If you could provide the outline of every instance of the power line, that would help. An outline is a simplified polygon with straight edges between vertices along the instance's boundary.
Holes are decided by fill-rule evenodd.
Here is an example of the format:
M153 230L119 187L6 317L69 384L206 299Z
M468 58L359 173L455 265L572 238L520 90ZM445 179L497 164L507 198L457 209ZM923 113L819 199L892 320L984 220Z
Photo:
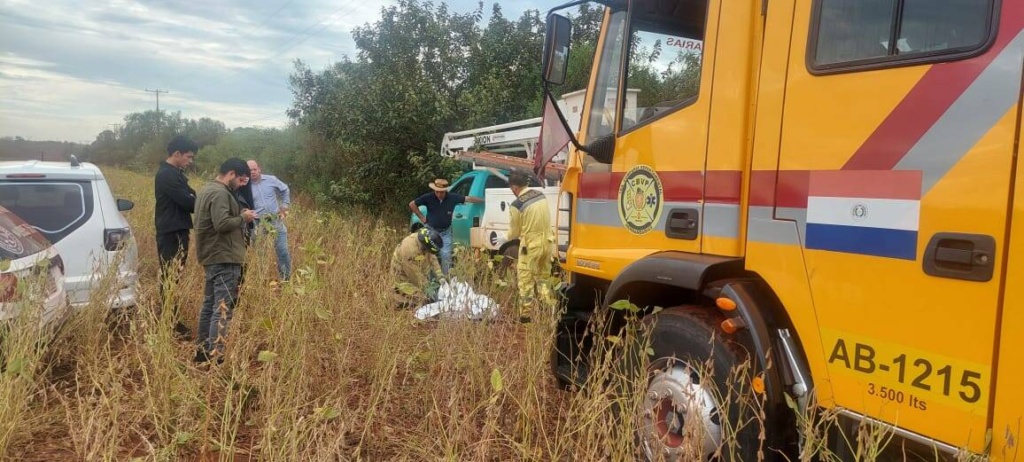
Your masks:
M155 90L151 90L147 89L144 91L149 92L151 92L156 94L156 110L159 116L160 109L159 108L159 94L162 93L169 93L168 91L159 89Z
M273 54L254 60L251 65L263 62L276 57L296 47L311 38L322 32L328 27L343 18L351 15L360 5L354 1L350 1L345 3L323 19L311 25L302 31L292 36L287 40L283 42L281 47ZM211 85L225 83L244 69L231 69L221 78L214 81ZM291 91L289 83L274 83L272 84ZM249 76L249 78L267 83L271 83L263 79L256 78L254 74ZM307 32L313 30L316 26L323 24L320 28L309 34ZM339 15L346 6L352 6L347 11ZM299 41L289 45L288 44L301 37ZM328 23L322 24L329 19L331 19Z
M286 3L273 12L267 16L258 24L252 28L240 37L235 40L236 43L241 40L250 37L251 33L264 24L271 18L275 17L276 15L290 5L295 0L288 0Z
M332 17L337 16L332 20L313 33L303 38L291 46L287 47L268 57L263 59L264 60L273 58L279 56L283 53L288 51L298 46L310 38L319 34L329 26L333 24L342 18L348 16L360 6L356 2L353 7L344 14L338 16L337 14L343 7L338 8L332 15ZM319 24L319 22L306 29L306 31ZM290 39L284 43L290 42L292 40Z
M159 97L160 93L169 93L168 91L159 89L153 90L146 89L145 91L155 93L156 97L157 126L157 131L158 135L161 132L162 118L160 111L159 104Z
M321 33L330 26L343 18L350 16L361 5L357 1L349 0L340 6L329 15L298 33L293 35L283 42L276 52L270 55L255 60L250 64L254 65L279 56L293 49L313 37ZM248 78L291 91L290 83L272 82L252 74ZM294 0L289 0L249 31L248 35L258 27L293 3ZM230 69L222 78L215 80L212 84L224 83L229 79L236 76L239 72L251 69ZM163 121L160 116L159 99L159 93L168 93L168 91L159 89L154 90L146 89L146 91L156 94L156 104L158 116L158 132L160 128L159 124ZM251 123L270 118L278 114L274 114L245 123ZM351 6L348 10L342 13L346 6ZM206 86L212 86L209 81ZM313 29L322 24L317 30ZM291 43L297 39L299 41Z

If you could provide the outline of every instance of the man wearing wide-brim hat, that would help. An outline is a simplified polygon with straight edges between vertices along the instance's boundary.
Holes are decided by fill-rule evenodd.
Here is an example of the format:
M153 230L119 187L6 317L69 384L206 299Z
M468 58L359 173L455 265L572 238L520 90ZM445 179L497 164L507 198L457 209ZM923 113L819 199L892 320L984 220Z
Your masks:
M447 275L451 266L452 240L451 230L452 218L455 206L468 202L473 203L484 203L483 198L463 195L449 192L450 185L447 179L438 178L428 184L429 188L433 190L415 199L409 203L409 207L425 226L435 230L442 236L443 246L438 255L442 272ZM426 216L419 210L419 206L425 206L427 210Z

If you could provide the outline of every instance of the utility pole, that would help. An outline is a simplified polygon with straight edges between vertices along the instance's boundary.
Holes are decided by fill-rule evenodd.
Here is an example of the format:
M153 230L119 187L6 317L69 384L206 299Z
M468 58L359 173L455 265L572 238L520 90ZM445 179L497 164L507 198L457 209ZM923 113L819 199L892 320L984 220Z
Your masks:
M168 91L159 89L153 90L147 89L144 91L155 93L156 97L156 108L158 120L157 121L157 132L159 135L162 118L160 111L159 104L159 93L168 93Z

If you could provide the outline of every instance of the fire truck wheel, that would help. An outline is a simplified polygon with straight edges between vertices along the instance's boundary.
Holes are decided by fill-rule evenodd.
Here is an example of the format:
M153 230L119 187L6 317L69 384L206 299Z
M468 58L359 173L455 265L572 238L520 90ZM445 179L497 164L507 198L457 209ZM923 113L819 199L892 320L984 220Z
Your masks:
M737 376L746 360L745 350L719 328L720 320L716 313L704 307L681 306L665 310L644 320L653 324L650 339L653 356L649 356L644 390L635 398L638 402L635 413L638 449L642 460L757 460L759 426L748 396L735 396L750 390L749 381Z

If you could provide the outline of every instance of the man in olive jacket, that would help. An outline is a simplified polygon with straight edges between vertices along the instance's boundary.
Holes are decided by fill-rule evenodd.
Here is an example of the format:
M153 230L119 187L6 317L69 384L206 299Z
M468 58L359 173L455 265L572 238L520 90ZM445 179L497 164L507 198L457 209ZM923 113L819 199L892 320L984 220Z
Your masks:
M235 196L235 192L240 186L243 178L248 178L250 171L245 161L238 158L230 158L221 165L216 179L205 184L199 193L195 204L197 257L205 272L204 302L200 313L197 338L201 345L194 361L204 362L217 355L218 362L222 361L225 340L234 308L237 304L242 265L245 258L245 244L242 225L254 221L255 212L241 207Z

